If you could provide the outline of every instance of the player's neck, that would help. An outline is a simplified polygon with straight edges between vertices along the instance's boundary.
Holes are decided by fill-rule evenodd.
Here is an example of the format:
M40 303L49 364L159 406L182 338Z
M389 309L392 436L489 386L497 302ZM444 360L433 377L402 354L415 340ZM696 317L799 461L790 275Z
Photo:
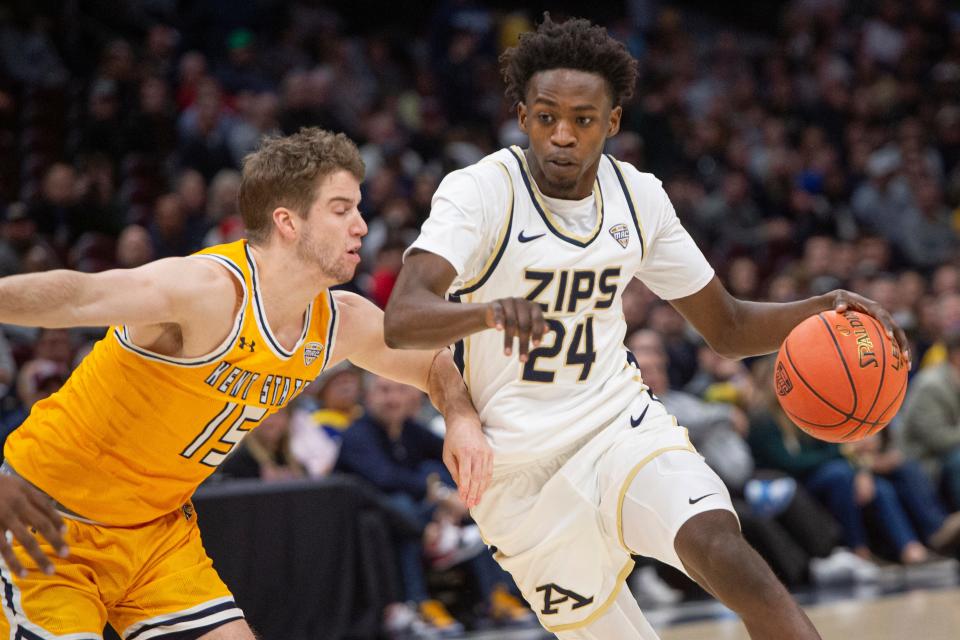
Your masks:
M334 283L327 281L315 266L307 265L298 260L294 251L287 250L272 243L267 245L250 246L257 265L260 293L268 322L273 330L279 331L288 326L301 327L304 312L312 301L325 289Z

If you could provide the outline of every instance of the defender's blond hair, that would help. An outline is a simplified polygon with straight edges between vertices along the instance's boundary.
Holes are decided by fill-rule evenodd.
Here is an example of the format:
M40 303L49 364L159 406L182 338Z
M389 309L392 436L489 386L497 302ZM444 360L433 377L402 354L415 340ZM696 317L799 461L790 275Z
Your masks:
M347 170L360 181L364 179L365 167L357 147L345 134L332 132L309 126L290 136L265 138L259 149L244 158L241 183L238 199L239 209L251 243L262 243L268 239L273 228L272 213L277 207L285 207L305 218L316 197L319 179L341 170Z

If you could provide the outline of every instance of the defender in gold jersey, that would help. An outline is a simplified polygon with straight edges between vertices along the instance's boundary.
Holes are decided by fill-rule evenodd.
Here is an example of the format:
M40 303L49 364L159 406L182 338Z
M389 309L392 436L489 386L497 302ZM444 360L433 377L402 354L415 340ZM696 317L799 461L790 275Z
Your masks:
M190 500L193 491L264 418L291 402L327 367L345 359L373 372L425 389L450 423L470 426L462 432L478 432L479 421L449 351L392 352L384 343L381 311L361 297L327 288L352 278L366 226L358 210L364 168L356 147L346 136L308 128L291 137L271 139L245 160L239 202L250 240L216 246L187 257L161 260L136 269L90 274L60 271L0 279L0 322L49 327L110 325L109 330L58 393L35 405L29 418L7 440L0 483L0 531L11 533L0 538L0 637L98 639L107 621L128 640L166 638L249 639L254 637L203 548ZM468 502L475 502L489 471L489 456L461 456L459 449L450 454L467 462L455 471ZM479 442L462 441L462 451L480 451Z

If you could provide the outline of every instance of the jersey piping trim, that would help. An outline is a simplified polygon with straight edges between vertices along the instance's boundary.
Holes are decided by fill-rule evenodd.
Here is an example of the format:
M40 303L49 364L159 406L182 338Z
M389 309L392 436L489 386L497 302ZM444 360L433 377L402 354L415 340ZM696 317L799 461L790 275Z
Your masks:
M254 303L253 307L255 320L261 333L266 339L269 346L275 355L282 360L290 359L302 345L308 333L312 317L313 303L309 304L304 316L304 325L301 335L293 348L289 351L283 348L278 339L273 335L268 323L261 299L257 265L248 245L244 244L244 249L250 269Z
M334 348L334 343L337 333L339 321L339 317L336 303L331 291L328 289L327 294L329 303L330 315L328 323L328 330L324 352L324 357L320 372L324 371L328 363Z
M468 282L460 289L454 293L455 297L474 292L484 285L494 271L502 257L509 242L509 238L511 234L514 211L515 195L512 177L504 164L499 161L493 161L499 166L506 176L510 190L509 207L506 224L502 226L500 234L495 245L494 250L481 270L479 275Z
M694 451L693 446L688 444L687 446L676 445L662 448L655 451L650 454L634 466L626 476L619 492L616 515L617 519L617 524L616 528L619 542L621 548L632 555L637 554L626 545L623 532L622 519L623 505L627 491L638 473L651 461L662 454L671 451Z
M134 343L129 336L128 327L124 325L114 328L114 335L124 349L148 360L179 366L194 367L205 365L217 360L229 352L240 333L243 323L249 295L247 286L244 280L242 271L238 265L228 258L217 254L197 254L189 257L211 260L220 264L228 269L240 282L243 292L243 300L239 311L236 316L232 330L221 344L208 354L193 358L180 358L162 355L139 346Z
M571 244L583 248L589 245L599 234L603 224L604 215L603 198L599 188L599 180L595 181L593 192L595 199L598 213L594 228L588 236L581 236L565 231L559 221L557 216L548 208L535 187L525 160L518 147L512 147L508 150L514 157L520 168L520 172L529 196L535 208L547 227L554 235Z
M645 243L645 236L643 230L635 204L635 200L633 196L632 191L626 182L618 162L611 155L606 154L614 170L624 194L632 218L640 240L641 250L641 260L646 256Z

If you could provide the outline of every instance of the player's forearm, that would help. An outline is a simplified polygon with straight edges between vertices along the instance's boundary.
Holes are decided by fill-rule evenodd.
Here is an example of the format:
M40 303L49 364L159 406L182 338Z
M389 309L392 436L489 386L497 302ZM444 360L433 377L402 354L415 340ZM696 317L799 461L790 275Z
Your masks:
M88 275L63 269L48 272L10 276L0 279L0 322L19 325L58 328L74 326L74 311L81 305L84 288L83 281Z
M831 308L831 299L827 296L818 296L804 300L786 303L778 303L738 301L735 312L735 329L718 338L718 345L710 344L724 356L734 358L740 358L776 352L793 328L808 317Z
M445 418L453 416L475 415L476 412L464 381L453 360L452 355L448 349L441 349L434 358L427 377L427 392L432 403Z
M385 340L390 348L417 349L434 349L448 346L468 335L487 329L486 316L486 305L450 302L426 290L399 295L393 295L386 309L384 322Z

